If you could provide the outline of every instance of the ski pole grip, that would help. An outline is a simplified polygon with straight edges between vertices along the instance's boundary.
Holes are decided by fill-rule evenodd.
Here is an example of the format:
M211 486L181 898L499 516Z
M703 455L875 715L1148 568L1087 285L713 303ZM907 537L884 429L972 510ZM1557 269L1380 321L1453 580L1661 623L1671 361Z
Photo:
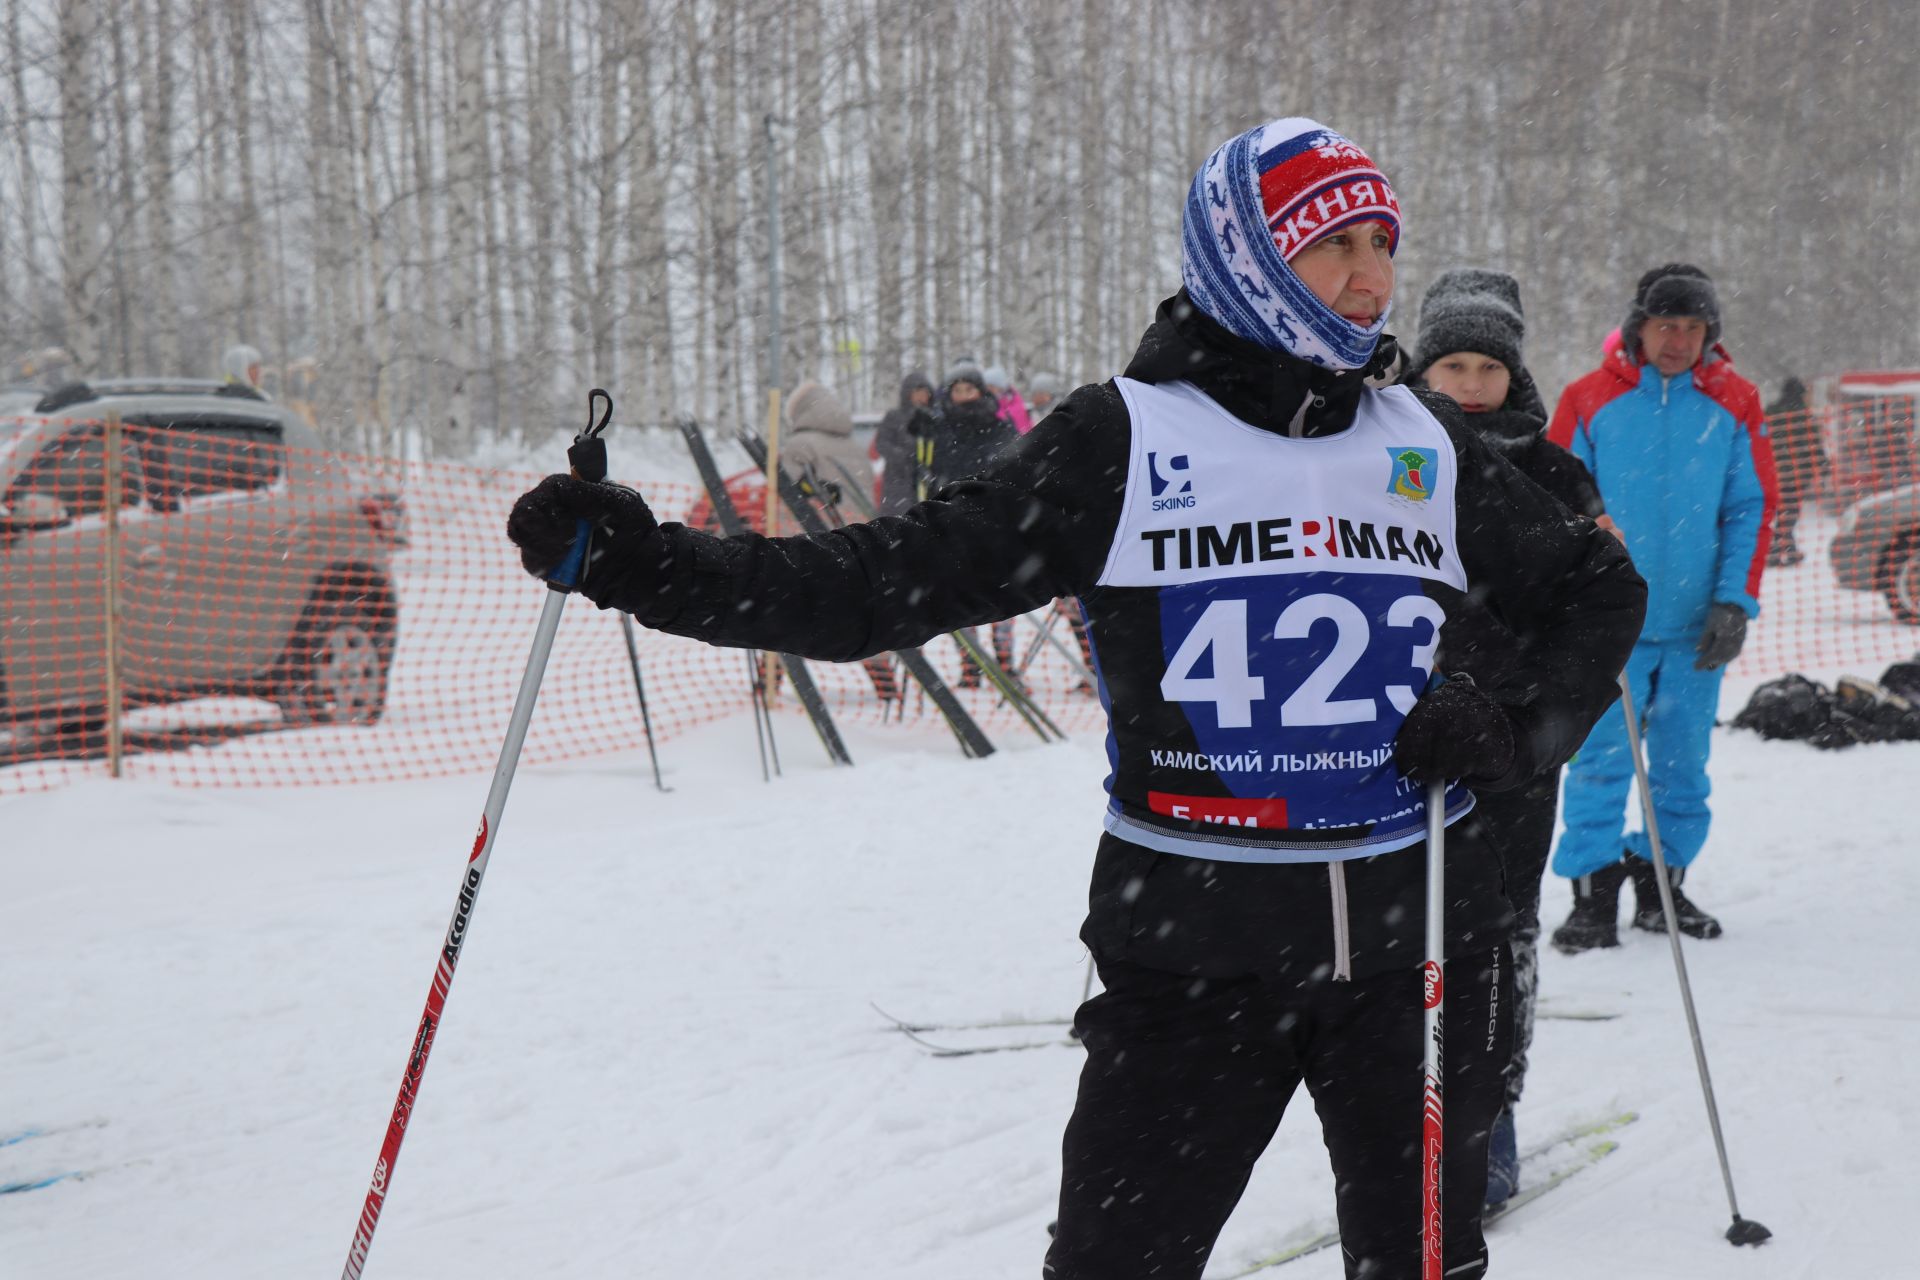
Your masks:
M578 584L583 568L591 537L591 523L583 517L577 523L576 535L560 565L547 577L549 589L565 592L573 590Z
M605 480L609 468L605 440L597 435L580 434L576 436L568 451L568 460L572 471L579 479L597 483Z

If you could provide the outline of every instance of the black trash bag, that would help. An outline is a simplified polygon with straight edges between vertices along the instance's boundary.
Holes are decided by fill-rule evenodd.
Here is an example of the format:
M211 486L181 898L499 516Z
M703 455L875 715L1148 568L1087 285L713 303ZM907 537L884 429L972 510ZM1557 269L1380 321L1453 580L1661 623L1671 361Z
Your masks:
M1920 707L1907 697L1884 686L1855 677L1842 676L1837 683L1835 691L1835 719L1845 718L1851 731L1863 742L1891 742L1920 740Z
M1768 682L1755 689L1748 702L1732 721L1734 727L1752 730L1765 738L1815 741L1817 736L1831 736L1836 702L1834 694L1821 684L1795 673ZM1846 742L1816 742L1816 745L1851 745L1853 740L1849 735Z
M1891 664L1883 673L1878 682L1882 689L1920 705L1920 658Z

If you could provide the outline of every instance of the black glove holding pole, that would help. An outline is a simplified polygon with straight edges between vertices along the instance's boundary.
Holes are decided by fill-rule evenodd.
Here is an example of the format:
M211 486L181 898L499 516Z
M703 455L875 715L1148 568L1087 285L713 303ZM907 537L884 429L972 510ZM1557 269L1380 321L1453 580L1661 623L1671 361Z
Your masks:
M516 501L507 522L508 537L521 551L522 566L533 576L550 580L585 529L588 543L575 588L599 604L595 589L595 568L612 564L643 566L662 559L657 521L643 498L636 491L606 481L606 450L600 435L612 415L611 397L596 388L590 401L590 420L595 399L607 400L606 413L575 440L568 453L572 474L548 476Z
M655 534L659 526L645 500L633 490L604 481L591 482L569 474L550 475L516 501L507 524L508 537L521 549L521 561L528 573L545 579L562 562L576 537L580 521L586 520L592 535L582 580L583 587L593 574L594 567L612 556L637 554Z
M1405 777L1419 784L1463 780L1470 783L1503 778L1513 767L1516 751L1515 725L1506 710L1479 688L1469 676L1455 675L1422 696L1407 716L1394 740L1394 765Z

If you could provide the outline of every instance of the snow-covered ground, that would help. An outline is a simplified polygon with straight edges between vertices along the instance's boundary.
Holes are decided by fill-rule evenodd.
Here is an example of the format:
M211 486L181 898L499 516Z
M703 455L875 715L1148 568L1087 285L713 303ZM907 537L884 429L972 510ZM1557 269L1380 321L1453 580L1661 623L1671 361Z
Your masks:
M1038 1275L1079 1056L1074 1048L937 1060L886 1027L868 1001L917 1019L1067 1015L1080 994L1084 954L1076 939L1105 763L1094 733L1051 748L1013 738L988 761L962 761L943 732L851 730L856 769L829 769L801 720L781 718L785 779L761 783L748 719L735 715L666 744L671 795L653 790L643 754L526 770L517 782L368 1269L376 1277L960 1278ZM0 1182L73 1169L91 1176L0 1199L0 1272L11 1278L335 1275L345 1256L485 791L484 775L366 787L220 791L101 781L1 799L0 1130L83 1125L0 1148ZM1911 1275L1917 1105L1905 1086L1920 1051L1920 997L1911 981L1920 880L1904 793L1920 766L1920 745L1824 753L1724 732L1715 750L1716 835L1688 888L1727 922L1726 938L1687 949L1743 1210L1777 1233L1760 1252L1727 1246L1725 1203L1665 939L1633 933L1619 951L1543 961L1550 1001L1621 1010L1615 1022L1543 1021L1520 1123L1522 1146L1568 1122L1637 1110L1615 1154L1500 1225L1493 1239L1495 1277L1713 1280ZM1331 1183L1309 1104L1299 1099L1221 1242L1210 1275L1331 1219ZM1287 1269L1296 1280L1339 1276L1338 1257L1323 1253ZM1566 889L1548 885L1549 925L1565 912Z

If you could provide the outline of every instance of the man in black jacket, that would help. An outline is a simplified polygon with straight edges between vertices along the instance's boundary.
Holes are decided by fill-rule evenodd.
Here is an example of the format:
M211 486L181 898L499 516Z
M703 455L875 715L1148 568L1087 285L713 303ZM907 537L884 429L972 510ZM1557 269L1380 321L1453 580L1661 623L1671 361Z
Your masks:
M1066 1134L1059 1225L1045 1268L1055 1278L1196 1277L1298 1086L1311 1091L1332 1160L1349 1277L1415 1276L1420 1251L1421 997L1426 781L1448 780L1445 1268L1451 1278L1485 1273L1481 1216L1488 1128L1500 1108L1508 1042L1507 905L1498 857L1471 821L1472 789L1510 788L1565 760L1609 702L1645 609L1645 588L1615 541L1547 496L1477 438L1448 399L1365 382L1393 359L1386 324L1400 216L1389 183L1357 146L1313 121L1287 118L1230 139L1197 172L1184 216L1183 290L1163 304L1124 377L1083 387L1012 447L905 514L815 537L719 539L655 519L636 493L556 475L521 499L508 526L530 572L550 572L583 517L596 531L581 593L658 628L716 643L848 661L1074 596L1085 606L1109 715L1109 797L1083 933L1106 987L1075 1020L1089 1055ZM1452 678L1425 693L1436 665Z
M933 416L934 387L927 375L915 369L902 378L897 406L887 411L876 428L875 451L883 465L879 511L883 515L900 515L917 501L918 477L917 444L920 436L930 429Z

